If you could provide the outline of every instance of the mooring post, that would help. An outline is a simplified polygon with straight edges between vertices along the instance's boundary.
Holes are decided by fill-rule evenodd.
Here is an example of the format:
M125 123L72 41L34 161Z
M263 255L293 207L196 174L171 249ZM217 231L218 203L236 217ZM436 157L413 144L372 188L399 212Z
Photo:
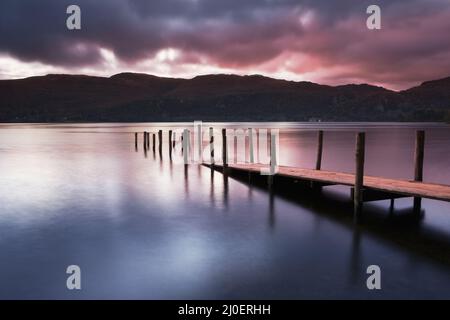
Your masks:
M158 144L159 152L162 153L162 130L159 130L158 133Z
M143 145L144 151L147 147L146 142L147 135L145 130L143 133Z
M322 157L323 149L323 132L321 129L318 133L318 140L317 151L316 166L316 170L321 170Z
M356 162L355 175L354 198L354 213L355 219L361 213L362 207L362 199L363 187L364 171L365 149L365 132L358 132L356 139L356 147L355 158Z
M137 151L138 147L138 134L136 131L134 135L135 135L135 148Z
M171 160L172 158L172 130L169 130L169 156Z
M414 177L414 181L423 182L423 174L424 154L425 134L425 130L420 130L416 132L415 151L415 160L414 164L415 170ZM421 197L414 197L414 212L420 213L421 207Z
M197 154L196 156L199 164L201 164L203 162L202 155L202 123L200 122L195 122L196 126L195 125L196 135L195 134L195 130L194 132L194 137L197 136L197 141L195 141L196 147L197 145L197 151L196 149Z
M254 163L254 151L253 134L253 129L251 128L248 129L249 141L249 161L250 163Z
M228 152L227 151L227 141L226 130L224 127L222 130L222 156L223 168L225 172L225 169L228 165L228 161L227 156Z
M215 164L214 155L214 132L213 127L211 127L209 128L210 144L210 158L211 168L213 168L214 162Z
M185 166L189 165L188 164L189 148L188 140L189 142L189 133L188 129L185 129L184 128L182 138L181 136L182 141L183 157Z
M150 134L151 133L147 132L147 149L150 149Z
M271 190L272 188L274 176L276 172L275 171L277 165L276 150L276 134L275 134L271 132L270 137L270 172L268 176L268 181L269 189Z
M156 136L154 132L152 135L152 145L153 143L152 147L154 153L155 152L156 144Z

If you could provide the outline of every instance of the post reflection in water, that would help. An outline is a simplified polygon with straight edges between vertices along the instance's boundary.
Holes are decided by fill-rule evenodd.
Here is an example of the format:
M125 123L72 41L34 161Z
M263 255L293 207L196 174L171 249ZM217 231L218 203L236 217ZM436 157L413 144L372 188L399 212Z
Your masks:
M353 232L351 249L350 268L350 284L355 285L361 281L362 275L360 256L361 254L360 249L361 245L361 232L358 226L355 226Z
M274 192L275 194L274 188L273 181L269 181L269 185L268 188L269 188L268 192L269 206L268 205L269 211L268 209L269 217L269 226L272 231L274 230L276 221L275 213L274 196L275 198ZM269 176L269 179L271 180L274 178Z

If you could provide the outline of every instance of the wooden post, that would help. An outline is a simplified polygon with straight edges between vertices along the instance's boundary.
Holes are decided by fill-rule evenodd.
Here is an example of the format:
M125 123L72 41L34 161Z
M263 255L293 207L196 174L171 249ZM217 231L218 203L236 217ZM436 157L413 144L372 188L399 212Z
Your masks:
M209 128L210 144L210 159L211 165L214 165L215 162L214 157L214 132L212 127Z
M172 130L169 130L169 156L171 160L172 158Z
M356 149L355 156L356 164L355 175L354 198L354 211L355 219L359 215L362 209L362 197L363 187L364 169L365 147L365 132L358 132L356 140Z
M138 134L139 133L135 132L135 149L139 148L138 147Z
M195 142L197 146L197 159L200 164L203 162L202 155L202 126L201 122L199 123L197 123L197 125L195 129L197 134L196 137L197 137L197 141ZM195 137L195 133L194 131L194 135Z
M275 173L275 169L278 163L277 164L276 149L276 134L272 133L271 132L270 145L270 166L271 174L273 174Z
M152 135L152 139L153 147L152 145L153 152L155 152L156 144L156 136L154 132Z
M143 148L146 149L147 148L146 145L146 141L147 135L145 131L143 133Z
M151 133L147 132L147 149L151 148L150 147L150 134Z
M323 132L321 129L318 133L318 142L317 151L316 166L316 170L321 170L322 157L323 149Z
M269 190L272 191L273 179L274 179L275 169L277 165L276 150L276 136L275 134L271 132L270 137L270 171L268 176L268 180Z
M176 142L176 132L173 132L173 135L172 148L175 148Z
M422 129L416 132L415 151L415 160L414 164L415 168L414 175L414 181L423 182L423 173L424 155L425 133ZM421 209L421 197L414 197L414 212L419 213Z
M183 143L182 143L184 163L186 167L188 165L189 147L188 142L189 138L189 134L188 129L184 129L182 137L181 136Z
M158 142L159 152L162 153L162 130L159 130L158 133Z
M248 129L249 139L249 161L250 163L254 163L254 152L253 135L253 129L251 128Z
M226 128L222 129L222 154L223 168L227 167L228 163L227 158L227 143Z

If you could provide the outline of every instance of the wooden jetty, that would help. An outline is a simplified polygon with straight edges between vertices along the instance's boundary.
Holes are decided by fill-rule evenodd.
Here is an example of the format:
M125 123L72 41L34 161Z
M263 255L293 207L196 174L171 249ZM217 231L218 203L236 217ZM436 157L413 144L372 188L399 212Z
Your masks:
M394 204L394 199L408 197L414 197L414 212L421 212L421 199L426 198L450 202L450 186L446 185L423 182L423 173L425 137L425 131L419 130L416 135L414 166L414 181L364 175L365 147L365 132L356 133L355 158L355 174L322 170L323 138L323 131L318 132L316 167L311 169L283 166L277 166L276 173L268 175L268 183L270 191L278 176L296 182L304 182L312 188L334 185L341 185L351 187L350 197L354 204L354 214L356 218L361 213L364 202L384 200L391 200L391 208ZM250 163L240 164L228 163L226 130L222 128L222 140L223 144L222 163L215 163L213 157L210 163L203 163L203 165L227 174L239 173L254 174L260 174L264 168L267 172L268 165L253 163L253 129L248 129ZM273 171L273 165L277 163L273 134L270 140L270 167Z
M363 201L372 201L404 197L411 197L428 198L437 200L450 201L450 186L445 185L393 179L370 176L363 176ZM322 170L307 169L285 166L279 166L278 171L274 176L284 177L300 181L309 181L316 182L323 186L336 185L355 186L355 174L337 172ZM227 168L229 172L236 171L246 172L252 174L260 174L262 168L267 168L267 165L257 164L228 164ZM224 165L220 164L214 164L213 168L222 171ZM211 167L211 165L205 163L204 166Z
M425 198L450 202L450 186L441 184L423 182L423 174L425 135L423 130L417 131L416 137L414 161L414 180L404 180L364 175L365 147L365 132L356 133L355 156L355 173L348 173L322 170L323 143L324 131L318 131L317 154L315 169L310 169L276 165L278 161L276 154L275 135L270 133L270 164L264 164L254 163L254 134L256 130L251 128L247 130L249 150L249 162L241 164L229 163L227 131L224 127L221 131L222 143L222 151L221 162L215 161L214 145L215 141L212 128L209 128L209 140L210 156L209 162L201 164L215 170L221 171L226 176L236 173L252 175L261 173L265 168L269 189L271 191L278 177L290 180L295 183L302 182L313 189L334 185L342 185L351 187L350 197L354 204L354 213L356 218L361 212L364 202L383 200L391 200L391 208L394 204L394 199L408 197L414 197L414 212L421 212L421 199ZM183 143L183 150L188 150L188 152L183 152L183 157L186 165L188 162L190 134L189 130L185 129L180 137ZM162 130L158 130L159 150L161 154L162 142ZM172 130L169 130L169 153L172 154ZM150 134L144 132L144 145L149 146ZM153 134L153 152L155 149L155 134ZM137 147L137 134L135 134L135 147ZM201 153L198 149L201 161Z

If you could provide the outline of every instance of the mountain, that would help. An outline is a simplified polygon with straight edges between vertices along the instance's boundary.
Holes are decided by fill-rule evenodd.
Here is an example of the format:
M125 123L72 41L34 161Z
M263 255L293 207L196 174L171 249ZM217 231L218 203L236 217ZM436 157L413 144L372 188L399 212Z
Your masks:
M305 121L316 119L326 121L450 121L450 78L425 82L416 87L399 92L367 84L334 86L321 85L310 82L298 82L274 79L262 76L212 75L198 76L192 79L163 78L145 74L129 73L121 73L108 78L79 75L51 75L14 80L0 80L0 122L90 122L94 121L121 122L148 121Z

